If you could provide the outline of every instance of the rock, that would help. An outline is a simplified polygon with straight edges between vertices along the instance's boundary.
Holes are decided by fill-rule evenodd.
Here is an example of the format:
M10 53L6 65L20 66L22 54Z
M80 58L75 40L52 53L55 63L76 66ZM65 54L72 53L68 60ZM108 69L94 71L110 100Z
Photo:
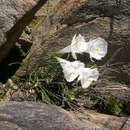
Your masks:
M130 128L130 119L127 117L120 117L114 116L103 114L101 114L96 112L90 111L85 111L87 110L83 111L82 110L82 114L77 112L77 114L75 113L78 117L79 118L81 119L79 120L85 121L89 121L94 123L103 128L105 129L103 130L129 130Z
M40 46L40 43L44 41L45 38L61 29L62 28L64 27L63 21L68 18L68 17L72 15L72 11L73 12L78 8L84 3L85 3L85 0L65 0L67 1L60 0L56 0L52 2L51 0L49 1L48 2L48 6L47 4L44 8L49 11L45 13L44 16L46 16L41 23L42 24L40 24L34 28L32 35L33 36L34 46ZM37 34L37 38L36 36ZM36 43L37 41L37 45Z
M9 130L15 130L13 129L20 130L84 130L100 128L102 127L99 127L95 124L92 123L88 121L84 122L81 121L72 114L58 107L53 105L30 102L0 102L0 129Z
M48 14L49 15L55 12L53 12L53 11L55 7L56 5L57 7L57 3L58 5L61 1L62 0L58 0L52 1L53 0L48 0L45 5L40 8L35 15L37 17L41 17L46 18Z
M0 129L9 130L15 130L13 129L20 130L88 130L93 129L112 130L118 130L122 129L125 130L129 130L130 128L130 119L126 117L119 117L102 114L91 111L82 110L82 113L78 112L68 112L59 107L58 107L54 105L40 103L30 102L0 102Z
M98 80L95 84L91 85L91 87L85 90L82 90L78 91L76 95L77 95L75 100L79 105L88 109L91 109L104 113L116 115L130 115L130 89L127 85L119 83L119 82L110 81L101 79L102 80ZM86 96L81 96L81 95L85 95Z
M15 0L11 1L9 0L3 1L5 0L0 0L0 38L1 36L0 45L0 62L7 56L10 50L13 46L17 40L20 36L22 32L26 25L30 22L33 17L35 13L46 1L47 0L19 0Z

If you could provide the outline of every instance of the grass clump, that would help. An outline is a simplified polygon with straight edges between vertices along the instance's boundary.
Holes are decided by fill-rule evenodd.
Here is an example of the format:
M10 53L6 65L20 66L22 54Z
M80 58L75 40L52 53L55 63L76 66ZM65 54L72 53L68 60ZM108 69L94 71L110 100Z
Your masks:
M37 100L41 100L40 101L49 103L59 105L64 107L69 100L74 99L74 88L68 83L64 80L64 76L63 76L61 68L58 61L54 58L48 58L40 63L37 67L36 69L35 67L33 72L28 76L28 80L32 86L36 91L38 96Z

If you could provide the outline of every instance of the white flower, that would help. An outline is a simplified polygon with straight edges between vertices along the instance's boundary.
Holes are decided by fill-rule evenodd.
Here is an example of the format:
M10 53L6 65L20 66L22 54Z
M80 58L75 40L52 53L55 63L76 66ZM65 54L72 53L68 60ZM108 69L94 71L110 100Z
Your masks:
M92 82L97 80L99 76L99 72L98 72L97 68L93 69L89 68L80 68L80 76L78 78L78 82L80 79L82 87L83 88L88 88Z
M74 59L77 59L76 53L81 53L79 54L85 53L89 53L90 57L90 58L93 62L92 58L94 58L98 60L101 60L107 53L107 46L108 46L106 41L103 38L99 37L93 40L91 40L88 42L86 42L84 37L80 34L77 36L75 34L72 40L71 45L70 45L66 47L60 51L58 52L61 53L67 53L71 52Z
M97 80L99 76L99 72L98 72L97 68L93 69L89 68L85 68L85 67L84 63L82 63L79 61L77 61L71 62L58 57L56 57L57 59L60 63L63 69L63 71L65 78L68 82L72 82L73 81L78 77L78 81L81 81L82 88L88 88L92 82Z
M79 34L76 38L76 35L73 37L71 45L71 49L72 55L74 59L77 59L76 53L81 53L85 52L87 43L86 42L83 36Z
M99 37L93 40L90 40L87 45L88 46L86 50L86 53L87 51L90 55L90 57L91 61L93 57L94 58L98 60L101 60L107 53L107 43L103 38Z
M71 45L68 46L60 51L62 54L62 52L65 53L72 52L72 55L74 59L77 59L76 53L81 53L85 52L87 45L87 43L82 35L80 33L77 37L76 35L77 34L75 34L72 40Z
M71 62L58 57L55 58L60 62L60 63L63 69L64 76L67 81L70 82L71 82L76 79L79 75L79 70L80 68L84 68L85 64L84 66L84 63L82 63L79 61L77 61Z

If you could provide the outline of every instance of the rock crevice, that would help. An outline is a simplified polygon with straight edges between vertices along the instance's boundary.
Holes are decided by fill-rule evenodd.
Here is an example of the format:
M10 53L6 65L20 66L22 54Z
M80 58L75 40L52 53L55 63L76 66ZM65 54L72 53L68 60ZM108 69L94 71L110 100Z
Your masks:
M5 0L0 0L0 25L1 29L0 34L1 39L0 42L0 62L7 56L10 50L16 42L22 33L23 30L26 26L31 20L36 12L46 1L47 0L29 0L31 1L25 0L15 0L13 1L9 0L3 1Z

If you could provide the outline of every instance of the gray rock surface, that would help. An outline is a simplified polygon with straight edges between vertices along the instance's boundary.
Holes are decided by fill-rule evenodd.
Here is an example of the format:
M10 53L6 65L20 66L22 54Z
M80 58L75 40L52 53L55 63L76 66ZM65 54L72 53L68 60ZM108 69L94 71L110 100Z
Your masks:
M31 102L1 102L0 105L0 129L3 130L86 130L90 128L90 129L99 128L98 126L88 121L86 122L81 122L80 120L70 113L58 107L57 106L44 104Z
M0 38L1 36L0 43L0 61L1 63L2 59L6 57L6 56L21 34L26 25L28 24L33 17L35 12L47 1L45 0L12 0L0 0Z
M130 128L130 119L127 117L119 117L102 114L90 111L83 110L82 113L78 112L68 112L59 107L52 105L42 103L28 102L0 102L0 129L3 130L94 130L92 129L101 130L129 130Z
M83 111L81 115L81 113L76 113L78 114L74 113L83 121L87 121L86 120L94 123L99 126L101 127L98 129L108 130L129 130L130 128L130 121L129 117L119 117L105 114L97 113L98 112L89 111L85 110L87 111Z

